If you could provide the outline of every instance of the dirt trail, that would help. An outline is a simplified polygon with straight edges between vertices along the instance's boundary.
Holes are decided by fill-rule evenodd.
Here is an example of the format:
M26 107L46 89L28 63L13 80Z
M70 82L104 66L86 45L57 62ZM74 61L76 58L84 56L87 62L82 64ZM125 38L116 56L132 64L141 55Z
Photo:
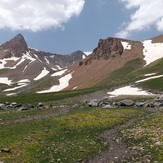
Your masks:
M127 123L117 126L115 128L108 130L107 130L100 135L100 138L104 139L108 144L109 146L108 150L101 153L93 158L92 160L88 161L88 163L120 163L125 162L125 158L132 157L135 153L135 151L129 150L118 133L121 130L129 127L130 126L134 125L137 121L142 120L148 118L153 115L160 113L158 112L160 111L156 110L155 111L145 116L129 120Z

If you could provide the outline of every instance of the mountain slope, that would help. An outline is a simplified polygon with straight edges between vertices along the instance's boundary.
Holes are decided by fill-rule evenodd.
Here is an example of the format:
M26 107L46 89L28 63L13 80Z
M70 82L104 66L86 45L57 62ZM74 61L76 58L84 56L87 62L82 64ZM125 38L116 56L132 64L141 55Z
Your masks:
M45 77L48 76L50 77L52 74L65 68L83 59L86 55L81 51L77 51L67 55L54 54L37 50L35 49L29 48L24 38L21 34L18 34L18 35L9 41L8 41L0 46L0 83L2 84L6 84L10 87L14 86L14 88L9 90L15 90L28 85ZM8 89L4 91L9 91Z

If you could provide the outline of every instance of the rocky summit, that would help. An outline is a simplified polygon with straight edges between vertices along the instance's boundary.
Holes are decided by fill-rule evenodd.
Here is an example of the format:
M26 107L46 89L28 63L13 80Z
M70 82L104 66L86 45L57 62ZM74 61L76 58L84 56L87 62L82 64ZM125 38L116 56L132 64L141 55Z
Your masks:
M85 65L90 64L92 60L97 59L104 59L106 60L112 57L114 57L121 56L123 52L124 49L122 44L121 43L120 39L110 37L106 39L100 39L98 44L96 48L94 49L92 54L88 57L85 59L84 63Z
M0 46L1 51L5 52L4 53L4 57L9 58L11 58L13 55L13 53L15 57L20 57L24 54L22 53L27 53L25 52L29 51L28 46L22 34L18 34L18 35L9 41L8 41Z

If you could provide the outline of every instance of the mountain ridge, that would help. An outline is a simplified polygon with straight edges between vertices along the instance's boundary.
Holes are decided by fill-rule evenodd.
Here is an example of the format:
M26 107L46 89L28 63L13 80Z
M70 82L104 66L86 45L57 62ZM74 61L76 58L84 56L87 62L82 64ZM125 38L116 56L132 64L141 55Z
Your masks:
M9 86L16 84L25 88L28 86L28 89L33 88L32 83L38 88L35 91L40 93L53 92L64 90L72 90L77 89L90 88L96 85L110 75L115 71L122 68L129 62L138 59L141 61L139 68L142 68L147 65L162 57L161 51L163 40L163 35L157 36L149 40L143 42L124 39L118 38L109 37L105 39L100 39L98 43L96 48L88 56L81 51L77 51L67 55L55 54L47 52L40 51L32 48L29 48L22 34L19 34L10 40L0 46L0 72L5 69L6 73L0 73L0 80L6 80L6 83L9 82ZM151 59L150 50L156 57ZM29 81L20 84L20 80ZM11 91L19 89L14 87ZM39 86L40 82L43 86Z

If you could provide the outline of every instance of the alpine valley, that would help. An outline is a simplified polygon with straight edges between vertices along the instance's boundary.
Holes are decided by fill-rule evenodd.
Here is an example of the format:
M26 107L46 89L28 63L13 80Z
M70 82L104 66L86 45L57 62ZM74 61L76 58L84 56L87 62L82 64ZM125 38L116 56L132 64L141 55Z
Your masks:
M23 92L41 93L56 92L65 90L94 89L109 89L113 90L115 88L125 86L138 86L145 89L158 91L162 91L163 88L160 83L162 79L163 47L163 35L158 36L142 42L110 37L105 39L100 39L97 46L90 55L86 55L83 51L77 51L66 55L56 54L40 51L36 49L28 47L23 35L19 34L13 38L0 46L0 86L1 94L6 95L16 95Z
M142 42L110 37L105 39L100 39L95 49L88 55L81 51L77 51L67 55L55 54L41 51L28 47L23 35L19 34L17 36L0 46L0 148L0 163L87 163L163 163L163 35L146 40Z

